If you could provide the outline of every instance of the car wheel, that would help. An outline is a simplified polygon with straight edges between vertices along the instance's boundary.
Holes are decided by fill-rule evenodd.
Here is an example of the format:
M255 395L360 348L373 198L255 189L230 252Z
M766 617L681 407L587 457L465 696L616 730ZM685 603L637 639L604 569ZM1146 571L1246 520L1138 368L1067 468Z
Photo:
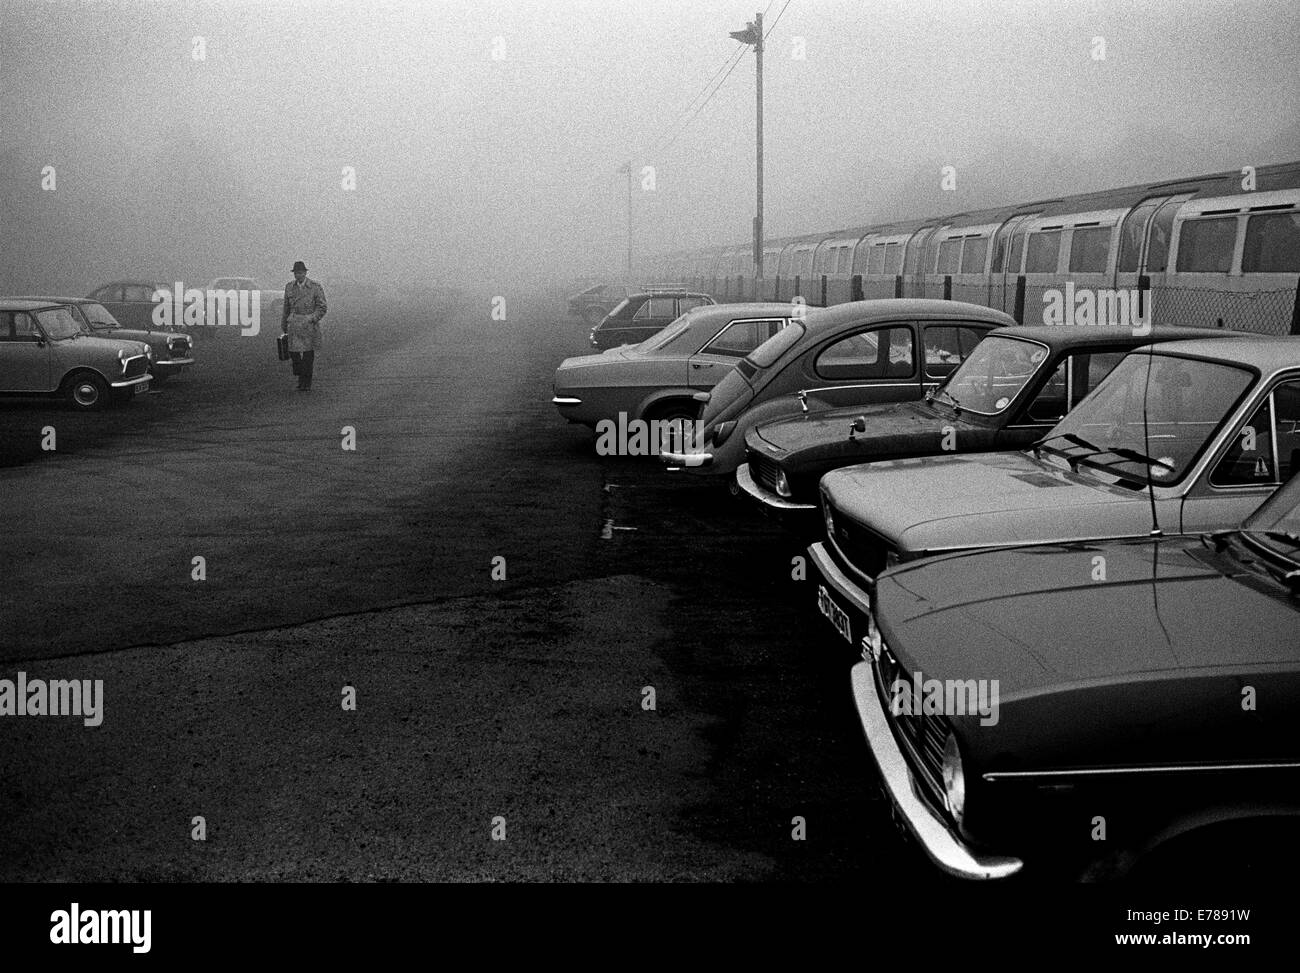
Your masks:
M691 444L689 440L693 431L691 425L696 420L698 408L692 403L673 401L657 407L648 414L648 420L669 423L674 429L668 435L667 441L673 450L698 448Z
M69 400L74 407L82 411L90 411L103 408L108 402L109 390L107 383L96 374L84 373L74 377L67 387L67 393Z

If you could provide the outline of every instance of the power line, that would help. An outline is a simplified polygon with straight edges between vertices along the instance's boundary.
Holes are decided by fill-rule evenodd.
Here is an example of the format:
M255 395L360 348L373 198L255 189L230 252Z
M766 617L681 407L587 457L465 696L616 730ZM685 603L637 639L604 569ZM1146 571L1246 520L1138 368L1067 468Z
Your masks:
M781 17L790 4L791 0L787 0L775 19L764 35L765 40L772 32L780 21ZM770 10L771 3L769 3L769 8Z
M654 139L649 144L649 150L654 151L660 151L660 146L682 119L709 90L721 73L734 65L735 60L744 53L745 44L738 44L708 80L703 87L677 115L669 125ZM663 147L671 144L671 138Z
M683 124L673 136L663 147L660 151L665 153L688 126L704 109L725 83L727 79L741 61L747 48L743 44L736 54L727 72L709 95L709 96Z

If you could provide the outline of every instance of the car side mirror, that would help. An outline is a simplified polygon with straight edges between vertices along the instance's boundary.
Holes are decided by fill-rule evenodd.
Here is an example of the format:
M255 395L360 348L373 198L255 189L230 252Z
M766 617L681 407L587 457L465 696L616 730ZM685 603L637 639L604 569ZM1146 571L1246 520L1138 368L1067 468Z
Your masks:
M864 416L859 416L852 421L850 429L850 437L856 434L865 433L867 429L866 421Z

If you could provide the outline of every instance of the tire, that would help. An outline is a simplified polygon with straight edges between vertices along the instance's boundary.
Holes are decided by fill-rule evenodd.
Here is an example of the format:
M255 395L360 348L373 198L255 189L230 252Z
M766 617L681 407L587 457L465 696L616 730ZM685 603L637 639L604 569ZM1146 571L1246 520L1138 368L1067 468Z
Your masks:
M96 374L86 372L76 375L66 384L66 394L71 405L79 411L94 411L104 408L109 402L110 390L106 382Z
M657 405L648 411L645 418L647 422L659 422L680 423L685 427L687 432L691 431L688 425L696 420L698 412L698 408L695 403L684 400L673 400ZM673 442L685 443L685 438Z

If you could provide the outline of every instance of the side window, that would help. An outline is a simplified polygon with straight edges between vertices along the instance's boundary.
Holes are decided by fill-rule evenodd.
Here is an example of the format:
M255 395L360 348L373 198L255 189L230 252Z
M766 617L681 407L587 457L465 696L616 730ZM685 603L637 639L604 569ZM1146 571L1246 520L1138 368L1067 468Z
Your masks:
M679 299L678 304L679 314L685 313L689 310L706 304L705 298L698 296L687 296Z
M1273 395L1274 408L1276 412L1275 427L1279 471L1278 476L1279 483L1285 483L1300 470L1300 380L1294 380L1282 384L1275 388Z
M27 313L18 312L13 314L12 321L12 330L13 340L22 341L30 341L40 336L40 332L33 317Z
M1232 216L1209 219L1188 220L1182 224L1175 268L1176 272L1213 273L1228 273L1231 267L1238 219Z
M1300 212L1256 214L1248 217L1242 261L1242 272L1247 273L1300 273Z
M874 245L870 249L868 258L867 271L867 275L879 275L883 273L884 261L884 246Z
M1048 380L1031 402L1027 405L1022 415L1022 422L1047 424L1059 421L1068 412L1068 370L1070 366L1070 358L1066 357L1058 365Z
M942 241L939 245L936 273L942 275L957 273L960 265L960 253L962 241L960 238L951 238Z
M1011 239L1010 248L1005 269L1007 274L1019 275L1022 271L1022 257L1026 233L1024 229L1016 229Z
M976 329L947 324L941 325L924 326L925 372L927 378L942 379L952 373L979 341L982 333Z
M1148 241L1148 246L1145 270L1149 273L1164 272L1166 268L1174 218L1186 197L1170 200L1161 205L1152 221Z
M815 372L822 378L836 380L858 380L912 377L913 371L912 338L910 327L887 327L849 335L834 342L819 353L814 366Z
M1241 428L1229 449L1216 466L1211 476L1211 483L1221 486L1264 485L1287 482L1300 466L1300 379L1279 384Z
M1158 204L1158 201L1145 201L1129 212L1125 217L1121 226L1120 245L1117 266L1118 272L1134 273L1138 270L1143 240L1148 220Z
M15 312L9 311L0 311L0 341L8 341L14 339L14 324Z
M115 302L119 300L118 291L118 287L111 285L106 285L94 291L90 297L101 302Z
M1056 273L1062 231L1058 230L1032 233L1029 238L1024 273Z
M664 319L671 319L674 315L674 298L650 298L644 302L634 315L633 320Z
M901 245L897 243L891 243L886 245L886 255L884 269L884 274L892 276L896 276L901 272L903 256L903 249Z
M1074 228L1069 259L1069 271L1073 273L1103 273L1107 268L1111 231L1111 227Z
M708 344L703 350L710 353L735 357L743 357L751 352L775 333L775 322L765 321L742 321L734 322Z

